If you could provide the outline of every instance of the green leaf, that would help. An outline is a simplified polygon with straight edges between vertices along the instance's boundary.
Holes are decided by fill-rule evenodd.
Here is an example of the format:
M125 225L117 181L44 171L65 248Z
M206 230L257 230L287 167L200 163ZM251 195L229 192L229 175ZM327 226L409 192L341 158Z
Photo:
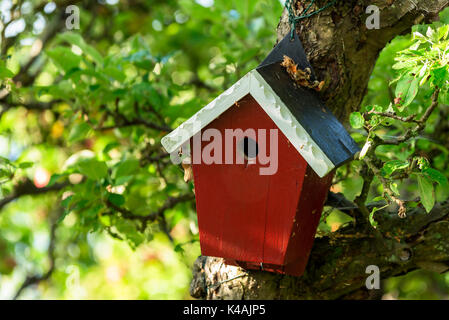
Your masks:
M376 112L383 112L383 107L378 105L371 105L366 107L366 111L369 112L375 111Z
M369 217L369 221L371 225L375 228L379 225L378 224L374 219L374 213L378 211L382 209L380 208L374 207L370 213Z
M397 85L395 94L396 96L401 98L401 108L398 108L402 111L404 107L405 107L412 103L418 92L419 82L419 78L413 78L409 76L404 76L406 77L401 78Z
M174 250L175 252L183 254L185 250L184 250L182 246L184 244L177 244L174 248Z
M58 218L57 223L61 223L70 212L71 210L71 205L74 199L74 197L75 196L71 195L62 200L61 202L61 206L65 209L64 210L60 217Z
M386 199L382 196L378 196L376 197L371 200L372 202L376 202L385 200Z
M444 25L439 28L438 29L438 36L439 40L444 39L446 39L448 35L449 31L449 25L446 24Z
M417 63L415 60L403 60L405 61L400 61L393 65L392 68L396 70L406 69L414 67L418 64Z
M84 122L82 123L80 123L73 126L69 135L68 140L70 142L74 142L79 141L84 139L90 131L90 125Z
M0 80L3 79L7 78L11 78L15 75L14 74L12 71L5 67L1 66L0 67Z
M120 69L112 67L108 67L103 69L103 73L108 76L120 82L124 82L126 80L126 76L123 70L118 70Z
M400 195L400 194L397 183L393 183L395 182L391 183L390 184L390 188L396 195Z
M125 199L122 195L113 193L109 193L108 196L108 200L115 205L120 207L121 206L125 203Z
M83 57L77 55L70 49L66 47L56 47L46 51L46 53L59 69L60 69L66 73L70 70L78 67Z
M422 175L418 175L418 187L421 199L421 202L428 213L431 211L435 204L435 198L434 187L431 181L426 177Z
M442 173L432 168L427 167L423 169L422 172L433 181L438 183L441 187L449 186L449 183L447 177Z
M436 86L440 87L440 88L444 86L445 83L448 79L449 72L448 71L447 66L445 66L438 68L434 69L431 71L432 77L432 81Z
M49 187L53 185L61 178L66 176L66 174L53 174L50 179L48 184L46 185Z
M115 179L115 181L114 185L118 186L121 185L125 184L132 180L133 176L129 175L130 176L122 176L120 177Z
M393 160L391 161L386 162L381 170L381 174L385 177L389 177L396 171L405 169L409 167L409 161Z
M148 50L144 49L142 49L124 58L123 60L134 64L140 68L150 71L154 68L155 59Z
M439 102L443 104L449 104L449 92L447 91L441 91L440 95L439 96Z
M106 154L113 149L121 145L119 144L121 143L119 143L115 141L114 142L108 143L103 150L103 153Z
M369 122L372 127L375 127L381 123L382 119L377 115L373 115L370 120Z
M31 167L35 164L32 162L23 162L19 164L19 168L22 169L26 169Z
M81 174L82 174L93 180L98 180L106 177L108 173L108 169L106 163L95 159L89 159L81 161L77 165L77 166Z
M0 59L0 80L1 80L5 78L12 78L14 75L14 73L6 67L6 60Z
M364 123L365 122L363 117L360 112L352 112L350 116L350 123L353 128L358 129L363 127Z
M117 178L131 175L135 173L139 167L139 161L136 159L128 159L119 163L115 172L115 178Z
M12 174L10 172L4 169L0 168L0 178L7 177L8 177Z
M3 162L5 164L14 166L14 165L8 158L1 156L0 157L0 162Z
M433 28L429 26L427 30L426 35L429 38L433 38L435 34L435 32Z
M59 40L65 41L73 45L75 45L79 47L83 52L85 54L88 56L97 63L99 64L103 64L103 58L99 52L93 47L87 44L84 40L80 34L72 32L66 32L64 33L63 33L58 36Z
M413 32L413 39L417 39L426 40L425 36L419 32L415 31L417 32Z

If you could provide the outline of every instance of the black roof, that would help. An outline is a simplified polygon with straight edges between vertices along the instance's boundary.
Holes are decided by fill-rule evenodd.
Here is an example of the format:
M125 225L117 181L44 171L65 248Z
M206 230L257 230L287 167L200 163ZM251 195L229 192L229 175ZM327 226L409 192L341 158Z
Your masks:
M283 60L283 56L285 55L289 57L297 64L299 68L303 70L309 67L312 72L311 80L315 80L315 75L313 69L306 56L304 49L300 40L298 36L295 31L293 40L288 33L272 50L268 55L262 62L258 67L266 66L267 65L278 62Z
M360 150L358 146L343 126L326 106L314 90L298 86L290 77L284 67L280 65L284 55L289 56L302 69L308 67L313 70L306 57L304 50L297 34L291 42L289 33L270 53L267 57L256 70L261 75L315 142L336 167L353 158L354 154Z

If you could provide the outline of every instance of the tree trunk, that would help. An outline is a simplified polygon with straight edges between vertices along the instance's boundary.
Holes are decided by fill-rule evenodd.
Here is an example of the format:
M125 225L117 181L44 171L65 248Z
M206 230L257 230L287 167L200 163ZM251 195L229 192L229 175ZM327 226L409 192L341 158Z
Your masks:
M296 30L302 42L309 60L313 66L319 80L324 80L326 84L322 97L326 102L328 108L343 122L347 122L349 113L358 110L366 91L370 75L380 52L395 36L410 32L411 26L423 22L430 22L438 18L438 13L449 4L449 0L376 0L344 0L337 3L319 14L303 20L296 25ZM367 30L366 24L368 16L365 12L368 5L376 5L380 10L380 29ZM290 26L286 10L285 9L277 29L278 41L290 32ZM301 14L303 8L307 6L310 1L296 1L297 15ZM324 6L326 1L317 1L315 8Z
M316 238L305 274L301 277L286 276L260 271L247 271L237 267L225 265L221 258L199 257L194 266L190 293L194 298L209 299L313 299L370 298L375 292L365 289L366 267L373 264L380 268L382 278L403 274L419 268L425 268L440 272L448 270L449 254L449 202L435 207L431 214L425 215L420 208L409 214L408 218L403 220L393 216L380 223L385 239L380 240L368 233L363 225L351 226L332 234L331 238ZM326 83L322 96L328 107L343 123L347 124L349 113L358 110L366 92L369 79L380 51L396 36L410 32L411 25L436 20L439 12L449 4L449 0L344 0L320 13L297 24L296 29L318 78ZM367 6L375 4L380 10L380 29L367 30L365 22L368 16L365 12ZM278 41L291 31L285 9L277 29ZM294 7L298 16L310 1L297 0ZM323 0L313 6L312 10L323 6L327 2ZM357 214L355 207L352 214Z
M237 267L225 265L221 258L199 257L194 266L194 276L190 292L193 297L205 299L332 299L351 298L364 299L376 294L375 290L366 290L365 283L367 277L366 268L370 265L378 265L382 279L399 275L421 268L442 273L449 270L449 202L436 207L429 215L419 209L410 213L407 219L400 219L395 215L380 223L385 231L385 239L381 242L370 234L365 233L358 228L349 227L335 233L332 237L316 238L305 274L300 277L285 276L261 271L247 271Z

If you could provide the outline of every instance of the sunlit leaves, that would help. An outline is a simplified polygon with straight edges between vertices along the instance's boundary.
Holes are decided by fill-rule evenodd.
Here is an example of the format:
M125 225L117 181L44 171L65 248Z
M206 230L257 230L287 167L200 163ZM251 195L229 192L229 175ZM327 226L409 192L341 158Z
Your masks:
M4 185L11 181L17 173L21 173L25 172L25 170L30 168L33 167L34 163L33 162L25 161L12 161L5 157L0 156L0 186L2 186L2 190L3 192Z
M382 175L385 177L390 177L394 172L405 169L409 167L409 162L407 161L396 160L392 160L385 163L381 171Z
M410 104L415 96L414 92L417 84L422 85L428 81L429 76L431 76L431 85L439 87L441 89L447 85L448 61L447 49L449 46L449 40L447 39L449 32L449 25L444 25L437 28L429 26L417 26L413 34L414 44L408 49L401 51L396 58L397 63L392 67L401 72L401 74L396 92L396 97L401 97L404 107ZM425 28L425 33L422 29Z
M389 104L380 109L370 106L364 108L365 113L351 113L350 124L355 128L364 128L368 134L365 145L360 154L359 159L363 160L367 152L375 140L378 144L372 153L368 154L370 163L384 190L385 199L390 203L402 204L401 210L405 210L404 203L399 197L401 190L406 188L412 194L419 193L421 203L428 213L436 203L436 195L443 196L441 190L448 188L447 178L445 173L432 168L438 164L424 156L415 156L419 152L424 154L440 150L446 153L446 149L437 141L431 141L422 136L433 130L428 124L433 118L426 111L435 92L438 88L440 102L444 103L448 102L449 79L448 58L449 40L448 42L449 26L437 24L432 26L419 25L414 27L412 41L400 51L396 53L395 61L391 68L396 72L397 78L389 84L397 84L394 92L390 91ZM412 176L418 178L418 183L414 185L414 189L406 182Z
M58 68L65 72L67 72L74 68L78 67L82 59L82 57L73 53L71 49L66 47L60 47L56 47L52 49L47 50L47 56L49 56Z
M139 161L136 159L126 159L126 160L119 162L119 163L116 168L115 173L115 178L119 178L125 176L133 175L138 170L139 166Z
M123 70L117 67L112 66L108 66L103 69L103 73L106 75L119 82L123 82L126 80L126 76Z
M14 76L14 73L6 67L6 64L4 59L0 60L0 81L4 80L6 78L10 78Z
M417 180L418 178L418 187L421 200L421 202L428 213L431 211L435 204L435 196L434 187L432 183L429 178L426 177L421 175L418 175Z
M417 66L417 61L415 60L403 60L405 61L400 61L396 63L392 66L393 69L398 70L412 68Z
M65 32L63 33L58 35L57 38L62 42L67 42L80 48L84 54L90 58L95 62L98 64L103 64L103 58L101 54L92 46L86 43L82 37L79 33L71 32Z
M138 51L125 57L124 58L125 61L128 61L136 65L136 66L145 70L152 70L154 67L156 60L147 49L142 49Z
M80 173L84 175L93 180L98 180L106 177L108 173L108 168L105 162L99 161L95 159L86 159L77 163L77 167Z
M398 83L398 84L396 88L396 97L401 98L401 104L400 102L401 107L398 109L402 110L405 107L412 103L418 92L419 82L419 78L409 77L403 77Z
M447 177L439 171L429 167L427 167L422 170L422 171L424 174L425 175L433 181L438 183L440 186L445 187L449 187L449 183Z
M123 205L125 203L125 199L123 195L114 193L108 193L108 200L115 205L119 207Z
M1 120L2 138L12 141L0 151L12 159L0 164L1 196L14 192L15 183L34 174L35 167L45 167L52 176L46 187L67 186L48 195L49 210L35 203L48 196L26 197L10 205L16 212L38 219L24 229L33 229L24 236L12 222L3 230L18 238L10 243L34 254L32 231L47 231L47 220L61 204L65 209L58 226L58 261L55 271L60 273L52 280L65 284L65 261L74 266L78 262L85 267L93 262L92 247L94 240L86 244L84 231L106 231L134 247L158 234L158 220L142 231L135 221L128 220L107 204L112 204L138 215L146 215L159 210L168 197L191 191L182 181L182 172L165 157L157 162L150 160L161 156L160 139L163 133L138 124L129 125L135 118L172 127L187 118L250 70L258 65L276 41L275 29L283 8L279 1L258 0L232 1L216 0L210 8L190 1L165 1L155 4L143 2L138 6L129 6L120 1L115 4L80 2L81 14L80 31L56 30L56 37L49 39L29 70L24 69L35 47L30 40L53 34L47 30L40 34L26 31L11 41L16 42L0 62L0 78L8 91L13 84L12 78L22 71L20 87L9 96L12 102L44 106L46 110L15 107L5 113ZM190 204L179 205L165 212L168 228L175 228L174 241L188 242L195 232L195 215ZM59 7L44 15L45 28L50 27ZM48 267L47 255L40 252L45 261L39 274ZM7 214L2 214L2 222L6 221ZM176 270L178 280L180 266ZM69 237L74 244L66 242ZM170 271L166 277L173 278ZM37 16L33 11L29 17ZM85 252L72 254L76 250Z
M132 248L136 247L144 241L145 239L144 235L138 231L134 222L124 219L116 219L114 224L115 228L120 232L118 233L125 235L128 242Z
M399 188L397 183L396 182L392 182L391 184L390 182L390 188L394 193L394 194L399 196L400 194Z
M352 112L350 116L350 123L353 128L358 129L363 127L365 121L363 117L360 112Z
M74 142L79 141L85 138L86 138L87 134L90 132L91 128L89 124L85 122L83 122L73 126L71 130L68 138L68 142Z
M382 208L374 207L371 211L369 215L369 221L372 227L377 228L378 224L376 220L375 222L374 215L375 213L380 210L384 208Z
M447 66L441 66L443 67L436 68L431 71L432 79L433 83L440 88L442 88L448 80L449 79L448 74L449 76L449 71Z
M30 168L35 164L32 162L22 162L18 164L20 169L26 169Z
M438 40L446 40L449 34L449 25L446 24L438 28Z

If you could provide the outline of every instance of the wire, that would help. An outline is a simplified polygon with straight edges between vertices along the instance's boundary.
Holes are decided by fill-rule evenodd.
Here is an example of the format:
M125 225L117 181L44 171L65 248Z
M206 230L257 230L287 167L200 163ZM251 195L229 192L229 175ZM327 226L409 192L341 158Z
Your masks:
M338 0L334 0L328 3L322 7L310 13L308 13L309 10L315 2L315 0L311 0L310 4L307 7L302 13L300 16L296 16L296 15L293 9L293 1L295 0L286 0L285 3L285 8L287 9L288 13L289 20L291 27L291 37L293 40L294 34L294 32L296 28L296 23L301 20L311 17L321 12L334 5L337 1Z

